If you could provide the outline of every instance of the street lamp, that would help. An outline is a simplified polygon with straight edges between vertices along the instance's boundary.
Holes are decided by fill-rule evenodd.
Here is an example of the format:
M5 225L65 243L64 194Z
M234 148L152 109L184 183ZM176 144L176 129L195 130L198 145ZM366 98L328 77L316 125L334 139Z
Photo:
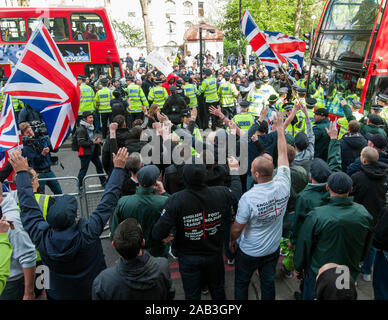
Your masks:
M203 78L203 72L202 74L203 66L203 55L202 50L203 52L202 43L202 34L203 28L201 27L199 27L199 31L200 49L200 66L199 64L200 70L200 82L202 82ZM210 33L214 34L215 33L215 29L204 29L206 30Z

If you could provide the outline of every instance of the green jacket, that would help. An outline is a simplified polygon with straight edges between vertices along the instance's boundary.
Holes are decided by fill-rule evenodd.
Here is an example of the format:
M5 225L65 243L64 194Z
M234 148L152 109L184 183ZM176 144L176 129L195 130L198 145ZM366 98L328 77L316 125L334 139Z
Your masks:
M360 133L364 136L369 133L372 134L380 134L384 136L385 137L387 137L385 130L374 125L368 125L360 121ZM357 120L353 114L350 107L346 105L342 107L346 118L349 122L352 120Z
M325 128L329 129L330 123L329 119L327 118L317 121L313 127L313 130L315 138L315 149L314 158L318 157L326 161L328 156L328 146L330 141L330 137L328 135Z
M8 239L8 234L6 233L1 233L0 236L0 296L6 284L8 278L10 274L10 261L12 253L12 248L10 243Z
M303 191L298 194L296 198L295 208L293 217L294 219L291 240L291 242L295 244L297 240L299 232L306 218L308 213L317 207L321 206L327 203L329 198L329 194L326 190L326 183L319 184L308 184ZM341 161L341 151L340 142L336 139L331 139L329 144L328 153L328 165L333 172L342 172Z
M326 205L316 208L308 214L306 220L301 229L296 246L294 258L295 269L299 270L311 268L316 275L319 269L326 263L336 263L340 265L347 265L354 280L360 272L360 262L365 259L372 243L373 237L373 218L363 206L354 202L352 197L331 197Z
M154 189L151 187L142 187L140 186L136 188L136 194L123 197L119 200L113 216L111 231L111 237L112 239L117 226L123 221L128 218L134 218L138 221L142 228L143 234L145 241L145 249L149 251L151 255L155 257L160 256L168 257L168 245L158 241L152 240L151 234L153 227L160 217L165 203L170 195L166 193L162 195L154 194Z

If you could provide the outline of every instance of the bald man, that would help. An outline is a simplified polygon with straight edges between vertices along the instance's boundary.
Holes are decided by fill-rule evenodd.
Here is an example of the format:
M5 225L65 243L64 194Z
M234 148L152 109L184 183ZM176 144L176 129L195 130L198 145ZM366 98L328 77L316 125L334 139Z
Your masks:
M351 194L354 198L354 201L364 206L372 216L374 221L374 227L379 219L379 215L386 202L386 194L388 190L388 165L382 162L379 162L379 152L374 148L369 146L362 149L360 158L361 162L361 166L360 171L352 175L351 177L353 181L353 193ZM365 281L371 281L372 267L374 263L376 252L375 248L372 246L366 259L361 269L362 276Z
M253 272L258 268L260 276L261 300L275 300L275 286L274 282L276 267L279 255L279 249L280 239L282 235L283 221L290 193L291 178L289 164L287 156L287 147L284 130L283 115L278 112L274 120L275 131L277 129L278 163L277 174L273 178L273 158L268 154L264 154L254 159L251 165L251 174L256 183L249 191L244 194L240 200L235 221L231 229L230 250L234 252L236 239L238 243L235 258L235 300L248 300L248 288Z

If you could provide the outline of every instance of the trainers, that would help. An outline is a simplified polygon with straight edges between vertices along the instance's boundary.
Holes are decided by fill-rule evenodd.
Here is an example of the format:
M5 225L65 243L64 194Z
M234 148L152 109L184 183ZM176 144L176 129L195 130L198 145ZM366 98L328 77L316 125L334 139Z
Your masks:
M235 259L228 259L227 262L228 265L233 265L235 263Z
M369 282L371 281L371 274L362 274L362 277L364 281Z

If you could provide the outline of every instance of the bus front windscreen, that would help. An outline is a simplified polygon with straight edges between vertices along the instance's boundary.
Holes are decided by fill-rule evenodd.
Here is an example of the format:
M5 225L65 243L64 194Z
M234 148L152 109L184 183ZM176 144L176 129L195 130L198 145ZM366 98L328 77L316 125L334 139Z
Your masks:
M330 30L334 31L345 30L373 30L375 22L379 9L382 0L335 0L333 3L325 22L322 27L323 30Z

